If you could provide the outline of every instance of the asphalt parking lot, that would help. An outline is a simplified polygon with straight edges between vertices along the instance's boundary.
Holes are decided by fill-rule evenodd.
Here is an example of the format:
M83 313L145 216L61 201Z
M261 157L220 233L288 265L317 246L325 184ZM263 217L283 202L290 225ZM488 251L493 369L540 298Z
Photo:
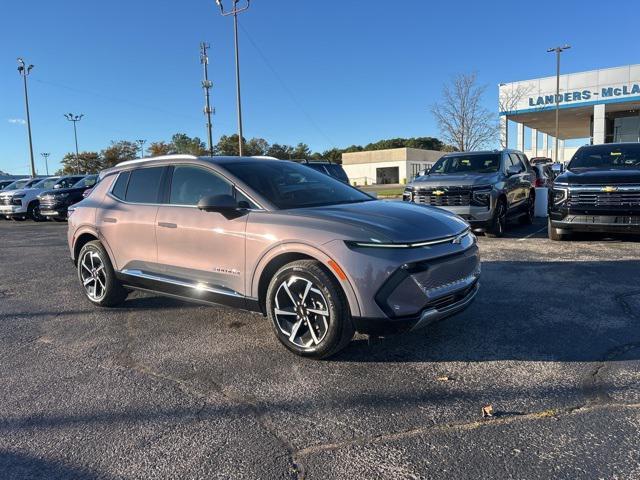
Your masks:
M468 311L418 332L371 342L360 336L339 356L324 362L296 358L277 343L265 319L252 314L136 293L118 310L97 310L83 298L65 244L66 225L0 222L0 478L292 478L325 479L387 478L480 479L509 478L640 479L640 238L583 236L572 242L549 242L544 224L513 228L506 239L480 238L483 266L482 291ZM495 415L483 420L480 408L491 404Z

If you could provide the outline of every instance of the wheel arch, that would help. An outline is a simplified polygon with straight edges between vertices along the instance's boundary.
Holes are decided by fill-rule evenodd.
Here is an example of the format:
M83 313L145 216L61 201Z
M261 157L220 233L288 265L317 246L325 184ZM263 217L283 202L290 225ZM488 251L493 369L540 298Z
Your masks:
M77 266L77 261L80 250L90 241L97 240L102 244L109 257L111 263L115 270L116 266L114 262L114 258L110 248L106 242L96 231L91 228L82 228L74 235L73 246L73 261Z
M278 270L283 266L294 261L303 259L316 260L327 273L333 277L348 301L350 313L354 316L360 316L360 309L355 292L348 278L344 279L339 278L335 271L327 263L333 259L320 250L305 244L283 244L273 248L260 259L253 274L249 291L252 297L257 298L262 312L266 314L266 293L270 281Z

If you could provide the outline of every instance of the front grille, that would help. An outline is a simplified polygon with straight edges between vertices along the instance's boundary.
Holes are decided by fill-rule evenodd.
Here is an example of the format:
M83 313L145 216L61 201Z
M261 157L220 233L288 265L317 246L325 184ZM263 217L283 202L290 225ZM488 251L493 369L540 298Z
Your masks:
M12 203L12 197L10 196L3 196L1 197L0 198L0 205L11 205Z
M55 197L50 195L40 197L39 201L40 207L41 210L51 208L55 206L57 202Z
M425 306L427 308L444 309L461 301L471 293L475 287L476 289L477 281L470 286L464 290L448 295L427 303Z
M640 190L628 192L588 192L572 191L570 192L567 204L570 207L580 207L584 208L593 207L597 208L600 207L640 207Z
M435 187L437 188L419 189L414 192L414 201L417 203L435 206L469 206L471 202L471 190L467 187Z

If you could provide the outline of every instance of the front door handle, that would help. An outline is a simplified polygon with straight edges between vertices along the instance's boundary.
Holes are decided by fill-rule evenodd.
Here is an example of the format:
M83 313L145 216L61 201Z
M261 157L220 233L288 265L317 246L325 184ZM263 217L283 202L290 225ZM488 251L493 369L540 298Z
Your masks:
M106 223L117 223L117 219L109 217L106 217L102 220Z
M173 223L162 222L158 222L158 226L160 227L169 228L177 228L177 224Z

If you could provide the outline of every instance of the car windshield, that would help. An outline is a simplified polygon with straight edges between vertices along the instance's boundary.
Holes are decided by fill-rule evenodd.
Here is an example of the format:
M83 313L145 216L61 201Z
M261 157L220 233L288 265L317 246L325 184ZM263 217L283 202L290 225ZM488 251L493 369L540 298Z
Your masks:
M54 186L55 189L69 188L72 186L81 179L84 178L81 176L75 176L71 177L64 177L58 180Z
M23 188L31 188L36 184L42 180L42 178L33 178L35 179L31 179L26 182Z
M82 179L73 185L74 188L80 188L91 187L95 185L97 180L97 175L90 175Z
M57 176L56 178L48 178L40 181L34 185L33 184L33 188L44 189L51 189L58 180Z
M327 175L318 172L306 166L287 161L245 161L239 160L224 163L223 167L278 208L287 209L343 204L370 201L374 199L370 196Z
M472 155L446 155L440 158L430 170L429 174L474 173L490 173L497 172L500 166L500 154L474 154Z
M24 187L29 181L29 179L21 179L23 180L18 180L11 183L5 187L5 190L11 190L20 189Z
M631 168L636 169L640 168L640 145L639 143L624 145L603 145L584 147L579 149L575 154L569 164L568 169L618 169Z

